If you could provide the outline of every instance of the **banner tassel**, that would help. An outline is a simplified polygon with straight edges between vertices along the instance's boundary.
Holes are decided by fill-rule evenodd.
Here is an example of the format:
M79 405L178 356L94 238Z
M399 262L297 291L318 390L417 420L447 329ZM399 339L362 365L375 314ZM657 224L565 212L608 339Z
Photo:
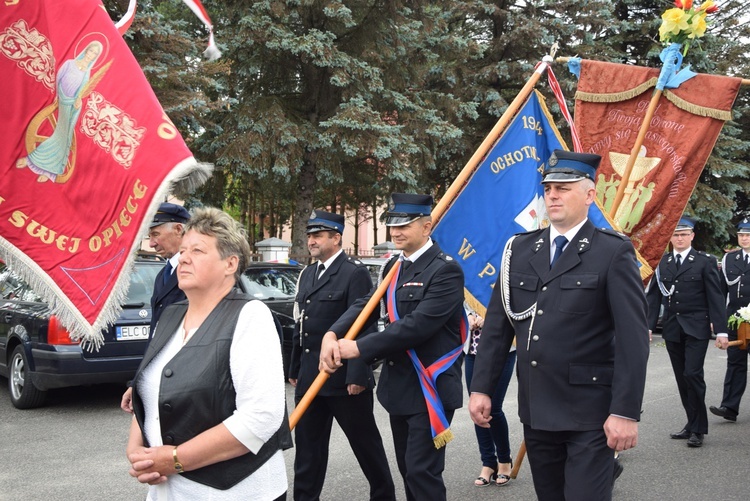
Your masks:
M440 433L433 438L433 442L436 449L440 449L446 445L454 439L454 435L450 429L446 429Z

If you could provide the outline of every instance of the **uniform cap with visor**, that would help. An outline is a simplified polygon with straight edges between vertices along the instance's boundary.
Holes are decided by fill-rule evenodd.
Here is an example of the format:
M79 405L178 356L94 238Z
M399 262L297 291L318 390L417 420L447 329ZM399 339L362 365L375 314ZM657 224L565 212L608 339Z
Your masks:
M307 228L306 233L309 234L324 231L335 231L343 235L345 218L341 215L320 210L314 210L311 214L307 224Z
M738 234L750 234L750 220L749 220L745 217L737 226Z
M679 221L676 227L675 226L675 231L686 230L694 230L695 224L696 221L692 218L685 216L683 216Z
M576 182L585 179L595 180L595 173L601 161L601 156L593 154L574 152L556 149L553 152L544 168L542 184L551 182L560 183L565 183Z
M386 214L386 226L404 226L420 218L431 214L433 199L432 195L418 194L392 193L389 205L389 209Z
M148 228L153 228L160 225L171 222L181 223L184 224L190 219L190 213L182 206L176 204L164 202L160 205L158 210Z

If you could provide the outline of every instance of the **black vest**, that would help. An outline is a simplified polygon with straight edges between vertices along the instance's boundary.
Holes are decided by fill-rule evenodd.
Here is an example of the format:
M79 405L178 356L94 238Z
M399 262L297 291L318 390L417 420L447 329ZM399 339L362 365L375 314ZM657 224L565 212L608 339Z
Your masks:
M235 328L240 313L245 304L253 298L233 289L212 311L185 346L164 367L160 381L159 410L163 444L168 445L179 445L222 422L234 413L236 395L230 372L230 349ZM204 485L223 490L230 488L249 476L278 451L291 448L292 442L286 410L281 427L261 448L257 455L250 453L195 470L183 473L184 477ZM140 373L169 340L181 323L187 309L187 301L168 306L165 311L157 332L149 346L134 381L133 390L133 405L136 418L143 431L144 411L137 387ZM144 443L149 446L145 436Z

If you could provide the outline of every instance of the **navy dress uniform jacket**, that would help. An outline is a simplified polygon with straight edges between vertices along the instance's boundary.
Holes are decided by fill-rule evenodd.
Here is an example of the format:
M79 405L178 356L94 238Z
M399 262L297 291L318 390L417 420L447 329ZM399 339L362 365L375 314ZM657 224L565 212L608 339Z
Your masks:
M151 301L152 314L150 326L150 337L153 337L157 323L162 313L166 307L172 304L186 299L185 293L178 287L177 270L173 271L165 284L163 280L163 275L167 269L163 268L156 276Z
M743 253L741 249L727 254L724 260L723 272L725 276L726 281L722 280L723 289L727 298L727 318L737 312L738 309L748 306L750 303L750 264L746 265L743 258ZM729 328L734 333L734 329ZM728 284L734 282L731 286Z
M673 253L664 254L658 266L659 278L665 291L671 293L666 299L664 316L662 326L662 336L665 341L680 342L680 334L681 330L691 337L702 340L711 338L711 323L716 333L726 332L726 307L716 260L710 255L692 249L678 270ZM652 330L656 326L660 307L665 297L654 276L648 292L649 312L649 325Z
M647 326L647 306L632 244L626 237L608 230L599 230L588 220L550 270L550 228L519 235L512 244L509 278L511 311L521 313L536 304L533 318L511 322L505 312L499 278L492 295L484 325L481 344L475 363L471 391L492 395L514 338L517 337L517 362L519 415L522 422L535 429L549 431L586 431L600 429L610 414L638 420L640 415L649 349Z
M384 358L377 394L381 404L391 415L410 415L427 412L426 406L416 371L407 353L407 349L414 349L423 365L428 366L461 344L460 329L463 313L464 278L462 269L453 258L443 253L436 242L402 273L397 284L396 301L400 320L387 325L383 331L370 333L356 340L362 360L369 362L380 358ZM462 406L463 390L461 375L462 356L437 379L437 389L445 410L454 410ZM354 322L374 291L356 302L331 328L341 338ZM391 269L398 258L394 258L384 266L384 276ZM377 309L368 320L367 325L374 323L380 315Z
M358 299L367 294L372 288L372 282L368 269L358 261L353 259L342 252L316 282L315 277L318 271L317 263L307 267L301 272L296 299L300 315L295 327L289 374L289 378L298 380L295 392L297 396L303 395L318 375L321 343L324 335L335 321ZM320 396L348 396L347 384L357 384L371 390L375 386L371 367L361 359L344 361L344 366L333 374L319 392Z

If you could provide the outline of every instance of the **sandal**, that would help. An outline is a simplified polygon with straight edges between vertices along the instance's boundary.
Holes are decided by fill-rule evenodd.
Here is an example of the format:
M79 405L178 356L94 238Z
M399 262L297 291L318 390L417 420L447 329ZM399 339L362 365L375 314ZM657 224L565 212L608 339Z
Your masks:
M497 486L504 486L508 484L511 480L512 479L510 475L511 474L507 474L497 473L495 477L495 482ZM513 463L511 459L510 468L510 469L512 473Z
M474 481L474 485L477 487L484 487L488 486L496 480L497 476L497 466L495 469L490 475L489 480L480 474ZM485 466L483 469L484 470Z

